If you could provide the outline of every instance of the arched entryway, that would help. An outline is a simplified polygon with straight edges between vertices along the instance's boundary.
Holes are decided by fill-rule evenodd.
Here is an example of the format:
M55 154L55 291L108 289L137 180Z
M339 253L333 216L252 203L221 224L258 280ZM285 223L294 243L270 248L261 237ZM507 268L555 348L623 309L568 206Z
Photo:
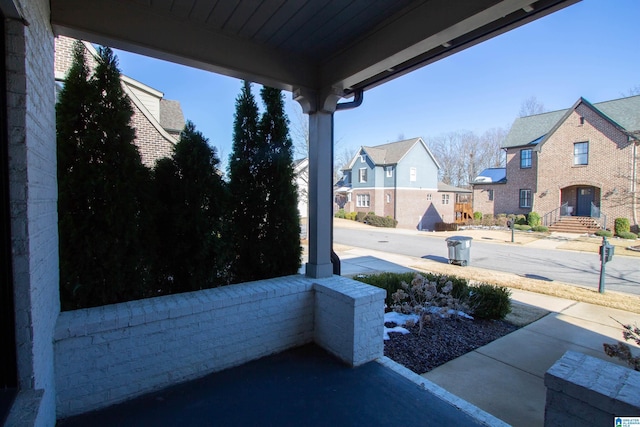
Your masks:
M600 210L601 188L589 185L574 185L566 187L561 190L561 205L567 204L567 213L572 216L589 217L600 217Z

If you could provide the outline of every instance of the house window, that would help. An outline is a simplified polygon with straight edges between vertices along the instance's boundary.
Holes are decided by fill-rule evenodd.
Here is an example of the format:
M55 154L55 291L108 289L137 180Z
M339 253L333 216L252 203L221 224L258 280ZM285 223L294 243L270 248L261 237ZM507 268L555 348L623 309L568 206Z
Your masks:
M360 157L360 162L362 163L366 163L366 158L367 160L366 154L361 154Z
M519 204L520 208L530 208L531 206L532 197L531 190L529 189L520 189Z
M393 173L392 174L393 170L391 166L387 166L389 167L386 167L386 177L392 177Z
M357 197L357 201L356 206L359 207L370 207L370 198L369 194L358 194Z
M430 193L429 192L426 196L426 200L428 201L432 201L432 194Z
M531 168L532 166L532 149L524 149L520 151L520 168Z
M348 192L350 193L347 193L347 202L351 202L352 200L352 193Z
M442 197L442 204L444 205L448 205L449 203L450 195L448 194L443 194Z
M391 194L387 193L386 196L386 201L387 203L391 203Z
M363 168L359 169L359 181L360 183L364 183L367 182L367 170L366 168Z
M574 165L588 165L588 153L589 149L588 142L582 142L578 143L574 143Z
M488 195L488 199L489 201L493 201L494 199L494 191L493 189L489 189L488 191L487 189Z
M410 182L414 182L416 181L417 171L415 167L411 167L410 170Z

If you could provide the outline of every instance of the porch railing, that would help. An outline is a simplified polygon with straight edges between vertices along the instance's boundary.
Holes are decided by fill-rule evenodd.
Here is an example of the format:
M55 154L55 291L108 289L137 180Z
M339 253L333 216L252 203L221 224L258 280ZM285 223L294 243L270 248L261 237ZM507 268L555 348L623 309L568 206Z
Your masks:
M568 202L566 202L554 210L547 213L543 216L542 223L545 226L550 226L557 222L561 216L565 216L569 215L568 208Z
M591 203L591 211L590 215L599 225L602 229L606 229L606 225L607 219L605 214L601 212L601 209L592 202Z

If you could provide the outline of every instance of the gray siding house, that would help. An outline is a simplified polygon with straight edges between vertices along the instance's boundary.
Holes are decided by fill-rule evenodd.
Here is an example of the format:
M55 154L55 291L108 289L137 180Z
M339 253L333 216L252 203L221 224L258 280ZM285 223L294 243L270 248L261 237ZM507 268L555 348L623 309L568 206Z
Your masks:
M372 212L380 216L388 216L397 220L400 228L416 228L422 230L433 230L438 222L452 223L461 218L461 212L457 212L457 203L462 195L469 195L471 191L449 186L438 182L439 165L433 154L420 137L377 146L362 146L356 155L344 170L344 178L336 185L335 196L336 208L344 208L346 212Z

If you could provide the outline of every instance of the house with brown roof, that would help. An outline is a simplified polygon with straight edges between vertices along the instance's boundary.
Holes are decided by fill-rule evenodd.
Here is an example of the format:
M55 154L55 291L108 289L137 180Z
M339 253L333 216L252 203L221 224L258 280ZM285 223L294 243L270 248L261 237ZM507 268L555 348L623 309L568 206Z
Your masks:
M566 221L568 217L578 217L583 229L603 227L611 228L615 218L627 218L637 229L638 223L638 146L640 142L640 95L592 104L582 97L569 109L518 118L514 123L503 145L506 155L506 169L483 171L474 181L474 209L485 214L513 213L524 214L534 211L543 216L545 225L553 225L562 219Z
M165 99L163 93L151 87L122 74L121 81L125 93L130 100L134 113L131 123L136 132L136 139L135 143L140 153L142 161L147 167L153 167L158 159L170 156L173 151L173 146L179 141L179 136L185 125L185 120L179 101ZM76 40L68 37L58 36L55 40L55 54L54 61L56 82L63 82L73 59L73 45ZM96 60L98 54L95 48L91 43L83 41L86 61L91 71L97 65Z
M419 137L376 146L362 146L344 171L343 179L335 186L335 206L349 212L372 212L380 216L390 216L398 221L398 227L425 230L434 230L438 222L452 223L470 219L471 211L471 191L451 186L438 182L439 164L423 139ZM463 205L468 209L462 210Z

